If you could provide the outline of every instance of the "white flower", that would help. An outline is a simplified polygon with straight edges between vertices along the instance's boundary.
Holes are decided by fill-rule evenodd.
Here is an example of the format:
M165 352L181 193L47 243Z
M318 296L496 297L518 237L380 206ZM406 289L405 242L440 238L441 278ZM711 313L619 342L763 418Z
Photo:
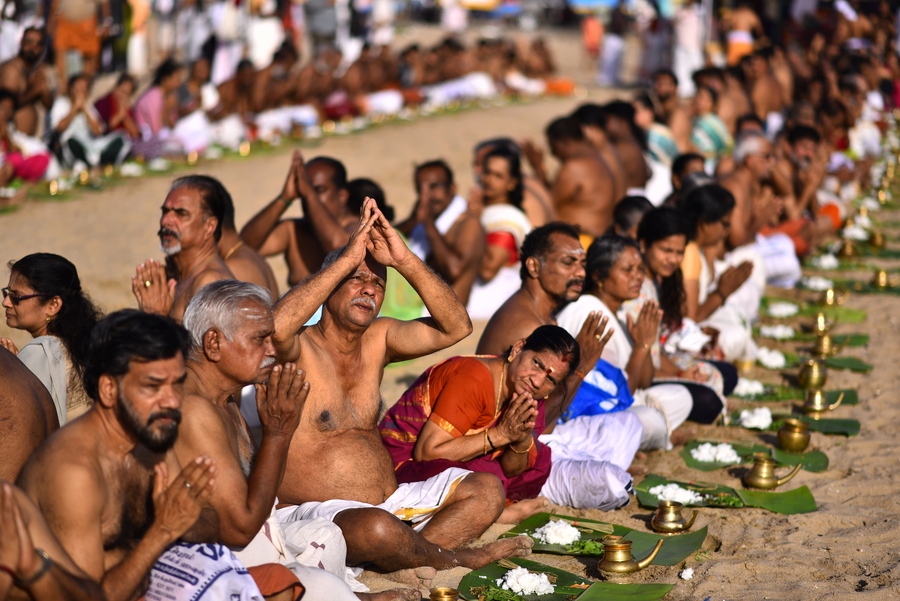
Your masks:
M500 579L496 580L496 584L505 590L510 590L517 594L529 595L534 594L538 595L551 594L555 592L553 585L549 581L547 575L543 573L532 573L522 567L518 567L509 571Z
M779 325L764 325L760 327L760 335L764 337L780 340L787 340L793 338L796 334L794 329L790 326L778 324Z
M121 166L120 171L120 175L123 177L141 177L144 173L144 169L140 164L133 162L127 162Z
M705 462L728 463L740 463L741 459L732 446L726 443L715 445L711 443L704 443L690 451L693 458L698 461Z
M770 410L765 407L761 407L751 410L742 410L738 421L741 426L747 428L751 428L763 430L767 429L772 424L772 415Z
M759 347L757 356L757 360L765 367L769 369L780 369L786 367L786 360L784 355L779 351L773 349L769 349L765 347Z
M558 520L549 522L543 526L535 530L534 537L542 542L550 544L570 545L580 539L580 533L576 528L564 521Z
M837 269L840 263L836 256L829 254L824 254L819 256L818 256L811 259L811 264L815 267L824 270L830 270Z
M147 168L151 171L164 171L169 169L170 165L169 161L161 157L153 159L147 163Z
M648 493L655 496L660 500L666 500L678 502L687 505L702 502L703 498L700 494L681 487L674 483L670 483L665 485L659 485L650 489Z
M868 239L869 235L867 231L861 227L854 225L845 227L842 231L842 237L846 239L861 241L864 241Z
M834 285L833 281L827 278L817 276L803 277L802 282L807 289L817 291L823 291L833 287Z
M748 397L765 393L765 388L761 381L747 379L739 376L738 382L733 392L734 396L744 397Z
M795 304L787 302L776 302L768 305L768 314L773 317L780 318L785 318L793 316L799 312L799 306Z
M694 574L694 570L691 568L686 568L679 573L679 577L684 580L690 580L693 578Z
M867 197L862 202L861 206L866 208L870 211L877 211L881 209L880 203L875 199L871 197Z
M870 229L872 228L873 224L870 217L867 215L863 215L859 214L853 218L855 224L861 228Z

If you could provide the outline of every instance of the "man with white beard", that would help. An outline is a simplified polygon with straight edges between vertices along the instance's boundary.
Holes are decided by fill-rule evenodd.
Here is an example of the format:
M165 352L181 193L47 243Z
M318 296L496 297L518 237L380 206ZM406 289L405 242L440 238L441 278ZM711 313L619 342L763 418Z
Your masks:
M138 266L133 282L133 291L140 309L146 312L168 316L180 323L185 310L193 296L205 285L217 280L236 279L219 255L217 244L221 236L225 202L222 196L222 186L211 177L200 175L188 175L175 180L161 208L159 236L161 249L167 256L166 263L151 259Z

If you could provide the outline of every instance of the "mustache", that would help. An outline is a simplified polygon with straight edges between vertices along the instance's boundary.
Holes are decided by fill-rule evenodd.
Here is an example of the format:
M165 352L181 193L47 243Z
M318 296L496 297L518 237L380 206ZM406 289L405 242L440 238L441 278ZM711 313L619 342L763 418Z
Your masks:
M179 241L180 241L180 235L175 231L165 227L161 227L158 233L158 237L167 236L172 237Z
M274 364L276 361L275 357L268 357L264 358L259 367L260 370L270 366Z
M374 300L370 298L366 297L358 297L351 300L350 305L363 305L369 307L373 312L376 308L376 304Z
M584 282L584 278L573 278L566 283L566 287L570 287L572 286L579 285L583 286Z
M179 425L182 418L182 414L180 410L176 409L163 409L150 415L147 421L147 426L149 426L156 421L163 419L171 419L177 427L178 423Z

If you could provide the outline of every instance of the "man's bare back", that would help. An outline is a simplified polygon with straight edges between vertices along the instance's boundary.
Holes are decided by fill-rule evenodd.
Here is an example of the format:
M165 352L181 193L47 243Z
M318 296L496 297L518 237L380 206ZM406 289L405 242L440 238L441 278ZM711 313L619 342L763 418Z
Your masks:
M554 199L559 219L565 222L579 225L584 233L595 237L602 236L612 223L612 215L616 199L613 196L614 187L605 164L596 152L567 160L563 165L553 187Z

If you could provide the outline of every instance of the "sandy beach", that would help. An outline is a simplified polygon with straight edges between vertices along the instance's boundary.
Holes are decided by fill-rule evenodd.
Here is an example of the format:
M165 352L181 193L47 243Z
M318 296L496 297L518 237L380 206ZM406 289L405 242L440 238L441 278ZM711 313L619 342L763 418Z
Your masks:
M827 388L856 388L860 404L836 408L832 416L858 418L862 427L860 435L849 438L812 433L811 449L823 450L831 460L828 470L820 473L800 472L783 490L808 485L818 504L818 512L786 517L760 509L701 509L696 526L710 528L703 550L676 567L654 566L634 577L635 581L677 583L666 600L731 599L892 599L900 596L900 554L896 542L900 484L895 480L900 464L900 409L895 404L898 385L893 375L900 328L896 296L853 294L845 305L869 312L865 324L838 324L836 334L866 332L872 336L866 347L844 349L841 356L856 356L874 365L871 374L830 371ZM171 180L171 175L124 180L101 191L67 195L63 201L30 201L12 214L0 215L0 260L5 262L39 251L59 253L76 263L84 287L106 312L136 305L129 284L136 265L148 258L161 258L157 236L159 209ZM583 98L544 100L499 108L487 108L385 125L352 135L327 138L316 148L303 148L304 156L329 155L344 161L351 177L370 177L382 184L400 219L408 214L414 199L412 172L414 163L442 157L454 168L461 193L471 187L471 148L480 139L502 135L543 141L542 130L550 120L572 110ZM275 196L282 186L292 146L287 142L278 151L248 158L203 162L192 170L220 178L235 199L239 227ZM480 322L472 336L442 353L388 369L381 392L391 405L423 369L445 357L473 352L484 324ZM698 479L738 487L745 467L703 473L690 469L675 451L653 453L640 463L654 473L683 480ZM616 512L554 508L563 513L608 521L646 531L651 513L635 501ZM564 73L585 79L574 31L549 36ZM698 427L698 437L772 442L773 436L733 427ZM596 578L596 561L536 554L531 559ZM466 571L461 568L440 573L434 585L455 585ZM781 382L781 372L754 369L750 376L774 385ZM20 346L28 342L28 334L0 325L0 336L9 336ZM394 585L368 571L362 579L376 591ZM816 294L796 290L771 292L787 299L811 300ZM287 271L280 257L270 260L284 292ZM762 345L792 351L804 344L763 341ZM593 89L588 96L602 102L618 93ZM695 569L694 579L685 582L677 577L683 566ZM731 399L728 411L762 405ZM490 541L508 528L497 525L483 537ZM900 211L879 213L878 219L900 219ZM769 402L771 409L789 409L791 402ZM811 321L800 317L784 321L794 326ZM890 268L900 265L898 261L872 261ZM286 216L300 216L295 205ZM5 284L9 271L4 268L0 277Z

